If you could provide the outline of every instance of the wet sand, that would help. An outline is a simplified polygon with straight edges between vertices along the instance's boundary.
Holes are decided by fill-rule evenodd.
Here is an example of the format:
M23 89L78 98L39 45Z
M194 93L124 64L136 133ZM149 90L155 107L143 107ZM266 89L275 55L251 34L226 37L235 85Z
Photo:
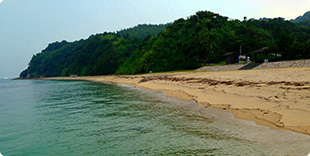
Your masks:
M186 72L166 73L123 76L100 76L78 77L68 77L48 78L48 79L71 80L83 80L131 85L136 87L165 92L169 96L176 97L185 100L193 100L208 108L216 108L233 112L236 118L254 121L260 125L266 126L277 129L286 129L305 134L310 135L310 67L302 68L290 68L270 69L235 71L209 72Z

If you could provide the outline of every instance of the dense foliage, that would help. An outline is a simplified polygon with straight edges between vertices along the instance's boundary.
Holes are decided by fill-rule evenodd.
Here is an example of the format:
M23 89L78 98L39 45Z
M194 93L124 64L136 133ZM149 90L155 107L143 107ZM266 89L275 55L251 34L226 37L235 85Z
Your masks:
M262 61L266 56L270 59L279 60L310 58L309 44L310 42L310 28L301 27L281 18L262 20L251 20L247 21L231 20L227 18L211 12L197 12L196 15L191 16L187 19L181 19L177 20L156 37L152 38L146 42L137 50L129 58L118 70L116 74L131 74L144 73L150 71L158 72L163 71L189 69L194 69L208 63L217 63L224 60L223 55L228 52L239 51L241 45L243 53L248 53L264 47L269 47L269 50L258 56L257 61ZM280 58L276 57L279 53L282 57Z
M147 24L139 24L139 25L132 28L124 29L122 30L117 32L117 34L119 34L125 38L129 38L133 39L138 38L136 39L142 40L149 35L151 36L155 36L164 30L169 24L161 24L157 25Z
M47 48L40 53L34 56L30 62L28 69L21 73L21 77L58 76L68 76L72 74L83 75L129 74L145 73L151 71L155 72L176 70L193 69L202 66L206 63L217 63L224 60L223 55L229 52L238 52L241 45L243 53L248 53L263 47L270 47L267 51L259 55L257 61L261 61L266 57L277 60L306 59L310 59L310 28L292 23L281 18L261 20L246 20L242 21L230 19L208 11L201 11L185 19L179 19L155 36L151 36L146 30L154 30L152 29L147 29L148 25L141 25L133 29L122 30L123 33L107 33L99 35L95 35L86 40L77 41L72 43L64 42L50 44ZM140 39L132 39L133 36Z

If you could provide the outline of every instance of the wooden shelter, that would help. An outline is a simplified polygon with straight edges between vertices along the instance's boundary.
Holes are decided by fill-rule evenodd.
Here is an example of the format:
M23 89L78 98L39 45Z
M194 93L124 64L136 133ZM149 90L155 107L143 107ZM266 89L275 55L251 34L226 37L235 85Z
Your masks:
M265 54L265 51L268 50L268 47L263 47L263 48L256 50L252 52L248 53L248 55L250 55L254 56L254 62L257 62L257 55L261 54Z

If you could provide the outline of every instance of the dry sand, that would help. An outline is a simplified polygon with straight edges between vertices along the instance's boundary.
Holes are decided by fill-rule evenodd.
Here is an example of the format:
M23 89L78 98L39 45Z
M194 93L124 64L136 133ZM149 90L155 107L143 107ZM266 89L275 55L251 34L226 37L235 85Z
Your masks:
M208 72L190 72L168 73L139 75L125 76L102 76L80 77L71 78L67 77L55 78L51 79L69 79L78 80L103 81L121 84L125 84L147 89L160 91L164 91L168 96L177 97L184 100L194 100L206 107L211 108L217 108L229 111L235 114L236 118L255 121L258 124L279 129L286 129L305 134L310 135L310 67L304 68L293 68L271 69L256 70L236 71Z

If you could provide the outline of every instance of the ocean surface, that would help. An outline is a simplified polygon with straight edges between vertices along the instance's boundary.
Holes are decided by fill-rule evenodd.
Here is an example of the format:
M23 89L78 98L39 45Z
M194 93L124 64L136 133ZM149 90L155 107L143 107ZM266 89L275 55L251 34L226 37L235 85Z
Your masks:
M0 80L0 153L5 156L37 156L60 155L64 156L93 155L213 155L217 156L230 155L243 155L247 156L274 155L307 155L310 151L310 137L305 135L283 130L274 130L267 127L259 126L250 121L234 119L232 113L213 109L207 109L192 101L183 101L168 97L162 92L149 91L124 85L79 81L28 80L17 81L5 80Z

